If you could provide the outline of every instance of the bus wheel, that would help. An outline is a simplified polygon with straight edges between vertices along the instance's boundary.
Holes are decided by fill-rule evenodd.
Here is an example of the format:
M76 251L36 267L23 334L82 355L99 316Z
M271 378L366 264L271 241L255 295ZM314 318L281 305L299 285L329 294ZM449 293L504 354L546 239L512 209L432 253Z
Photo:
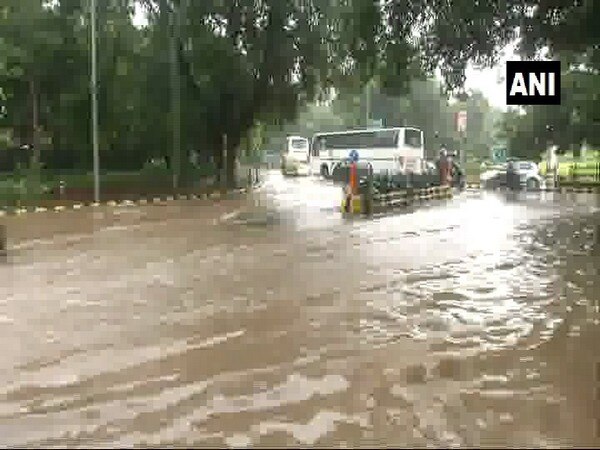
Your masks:
M320 175L324 178L328 178L329 176L329 171L327 166L326 165L322 165L320 171Z

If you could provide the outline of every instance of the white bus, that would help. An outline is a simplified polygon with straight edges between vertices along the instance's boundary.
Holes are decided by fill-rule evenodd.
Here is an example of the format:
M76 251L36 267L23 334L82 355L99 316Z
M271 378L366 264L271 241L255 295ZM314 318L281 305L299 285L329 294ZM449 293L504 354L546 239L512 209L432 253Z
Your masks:
M312 173L319 174L327 178L331 175L336 165L349 158L350 152L354 150L358 153L360 161L371 163L374 172L387 171L412 172L417 173L421 171L424 158L424 143L423 133L420 129L412 127L397 127L395 128L386 128L324 133L315 134L312 140L310 161Z
M285 147L282 152L281 157L281 168L284 175L292 174L297 175L308 175L310 172L310 166L309 164L310 158L309 139L299 136L288 136L286 139Z

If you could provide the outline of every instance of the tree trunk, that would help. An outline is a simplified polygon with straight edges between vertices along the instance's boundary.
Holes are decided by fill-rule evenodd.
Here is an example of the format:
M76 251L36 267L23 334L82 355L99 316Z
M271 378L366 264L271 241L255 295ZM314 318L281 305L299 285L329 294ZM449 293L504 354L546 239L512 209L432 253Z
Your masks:
M247 136L245 156L248 160L252 158L253 156L253 129L250 127L247 132Z
M220 186L222 181L223 165L223 148L220 142L213 144L213 156L216 175L215 173L215 185Z
M29 83L32 111L32 122L31 139L30 143L33 148L30 154L29 168L27 178L28 202L35 202L40 190L40 161L39 116L39 108L38 87L34 77L32 77Z
M181 87L177 53L180 37L180 23L179 10L176 10L169 15L170 23L170 54L171 58L170 62L171 88L171 99L173 135L172 134L173 144L173 189L176 190L180 187L181 161Z
M39 163L40 159L39 136L39 101L36 83L34 78L30 78L30 94L32 102L32 125L31 144L33 147L33 151L32 155L33 159L33 163Z
M235 165L236 159L236 150L235 146L228 143L226 158L226 185L228 189L232 189L236 188L236 164Z

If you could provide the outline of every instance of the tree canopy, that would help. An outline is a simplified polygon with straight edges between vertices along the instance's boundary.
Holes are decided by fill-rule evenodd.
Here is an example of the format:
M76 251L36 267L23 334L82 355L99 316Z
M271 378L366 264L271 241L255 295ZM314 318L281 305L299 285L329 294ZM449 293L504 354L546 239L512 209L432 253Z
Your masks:
M576 155L584 142L591 146L596 148L600 146L600 114L598 110L598 103L600 91L600 75L585 71L572 71L563 75L561 89L561 105L538 105L526 107L521 115L518 111L513 110L506 113L500 125L499 136L507 141L512 154L520 157L537 158L546 148L550 144L558 145L560 154L572 150Z
M341 93L359 93L366 83L375 77L380 93L394 98L405 95L416 86L412 80L428 78L439 67L449 90L461 88L467 62L494 63L498 49L518 36L524 55L546 47L555 55L563 55L593 71L599 69L599 31L592 18L599 17L599 3L592 0L269 0L120 0L98 3L98 35L101 162L104 168L138 168L148 157L171 155L173 127L180 126L185 159L191 148L232 169L236 151L254 127L293 120L306 104L327 96L332 86ZM6 114L0 118L0 127L13 130L16 141L46 142L42 157L51 167L90 167L89 12L80 0L3 0L0 11L0 85L6 95ZM176 42L178 70L181 77L181 124L177 124L170 90L169 49L173 38ZM572 104L586 120L596 112L587 94L574 95ZM429 114L444 114L448 107L427 96L417 105ZM148 26L138 29L131 23L135 3L143 5L148 15ZM223 135L227 135L228 160L224 162L222 150ZM581 85L589 82L580 76Z

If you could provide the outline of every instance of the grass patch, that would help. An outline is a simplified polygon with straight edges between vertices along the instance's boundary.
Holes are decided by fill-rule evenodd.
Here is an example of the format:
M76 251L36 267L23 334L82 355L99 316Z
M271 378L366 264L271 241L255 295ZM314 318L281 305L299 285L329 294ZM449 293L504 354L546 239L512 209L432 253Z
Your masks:
M0 208L4 207L9 208L19 207L34 203L35 203L39 200L51 198L50 186L46 183L42 183L40 192L34 192L30 189L26 178L16 179L8 177L0 177Z
M150 181L145 174L138 172L117 172L115 173L106 173L100 175L99 179L101 187L122 187L131 186L149 183ZM67 188L89 189L93 189L94 185L94 177L93 173L88 173L84 174L56 174L52 180L51 185L57 188L61 180L64 182Z
M27 168L13 171L0 173L0 208L5 207L11 208L35 203L39 200L57 199L61 181L65 184L67 195L71 190L93 192L94 186L94 172L68 171L55 172L47 170L41 170L40 177L42 192L34 196L32 190L28 189ZM106 172L100 174L100 188L102 193L110 191L117 194L121 192L127 195L150 193L172 194L173 177L171 171L162 165L147 165L140 171ZM203 181L215 174L214 167L207 165L202 166L187 166L182 169L182 175L180 181L180 186L182 190L195 189Z

